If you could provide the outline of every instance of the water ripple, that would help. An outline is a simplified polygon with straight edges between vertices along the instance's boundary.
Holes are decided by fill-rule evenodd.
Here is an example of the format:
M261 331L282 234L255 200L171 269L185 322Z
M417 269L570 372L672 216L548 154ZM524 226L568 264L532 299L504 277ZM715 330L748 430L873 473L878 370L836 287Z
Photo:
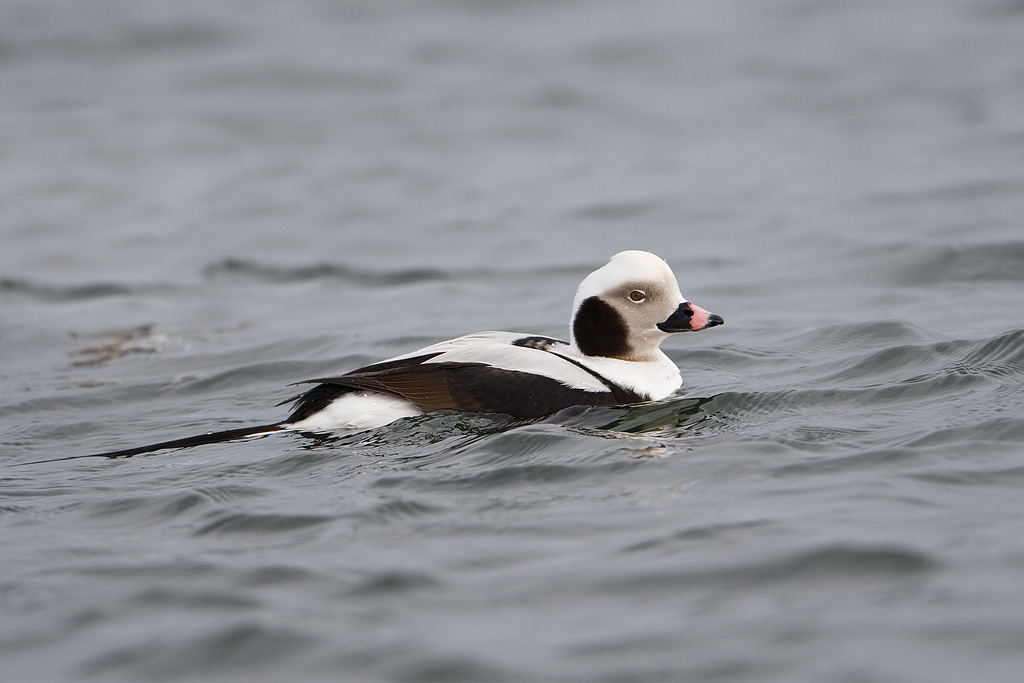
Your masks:
M427 268L419 268L388 271L369 270L341 264L322 263L304 266L279 266L234 258L229 258L207 266L203 270L204 276L208 278L228 277L238 279L248 279L271 283L283 283L325 279L335 279L373 286L391 286L450 279L451 275L442 270Z
M674 590L700 582L741 586L748 591L751 586L798 581L845 581L851 578L867 576L882 576L891 578L909 575L916 575L939 568L941 564L929 555L919 551L898 547L834 544L825 546L801 550L751 563L729 564L672 571L639 571L628 577L612 579L605 582L605 588L629 592L654 589Z
M63 286L51 284L41 284L26 279L0 278L0 291L26 296L37 300L58 303L117 296L128 296L134 294L172 290L176 289L175 285L158 286L154 285L140 286L130 286L117 283L97 283Z
M297 531L319 526L331 522L334 518L326 515L270 513L264 514L235 512L219 515L212 521L196 529L195 534L200 536L211 534L249 534L258 535Z
M315 645L319 639L304 631L245 620L230 625L210 627L192 626L192 635L169 638L153 633L147 638L143 635L127 639L136 641L110 647L83 664L80 675L92 677L108 677L124 671L130 672L130 677L149 680L180 679L200 674L204 679L217 672L231 672L236 675L243 671L255 674L265 671L267 666L279 659L293 657Z
M905 254L894 280L895 284L905 286L925 286L954 281L969 282L1005 281L1018 283L1024 281L1024 241L1009 242L974 245L952 245L929 248L924 254L916 255L912 260Z

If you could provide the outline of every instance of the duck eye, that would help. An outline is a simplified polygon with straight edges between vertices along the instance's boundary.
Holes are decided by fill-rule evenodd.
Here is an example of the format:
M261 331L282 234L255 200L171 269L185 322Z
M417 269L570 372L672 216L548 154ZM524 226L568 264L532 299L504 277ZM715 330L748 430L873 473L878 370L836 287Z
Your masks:
M630 292L629 297L632 301L638 303L644 301L646 298L646 293L640 290L634 290Z

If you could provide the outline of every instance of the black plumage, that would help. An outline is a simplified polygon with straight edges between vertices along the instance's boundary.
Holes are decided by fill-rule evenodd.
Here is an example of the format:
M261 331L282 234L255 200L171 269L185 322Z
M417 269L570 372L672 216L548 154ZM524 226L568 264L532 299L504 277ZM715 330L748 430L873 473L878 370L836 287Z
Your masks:
M548 415L570 406L581 405L606 406L638 402L644 399L633 392L611 383L573 359L556 354L559 358L586 371L606 386L605 391L591 391L568 386L557 379L541 375L494 367L484 363L456 362L428 362L438 354L432 354L368 366L337 377L320 378L306 381L318 385L296 398L295 410L285 422L296 423L316 413L336 398L350 391L369 391L405 399L424 412L446 409L468 412L501 413L521 418L533 418ZM548 338L524 338L533 343L540 341L565 344Z

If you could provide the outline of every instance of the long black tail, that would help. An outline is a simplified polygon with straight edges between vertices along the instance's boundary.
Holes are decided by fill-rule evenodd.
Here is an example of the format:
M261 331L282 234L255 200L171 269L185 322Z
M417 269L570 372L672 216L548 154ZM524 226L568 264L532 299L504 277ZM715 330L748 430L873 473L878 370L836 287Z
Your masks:
M162 450L184 448L241 439L263 433L267 433L282 430L287 426L286 421L277 423L219 431L137 447L101 453L67 456L24 463L17 463L17 465L30 465L88 458L128 458L138 455L147 454Z

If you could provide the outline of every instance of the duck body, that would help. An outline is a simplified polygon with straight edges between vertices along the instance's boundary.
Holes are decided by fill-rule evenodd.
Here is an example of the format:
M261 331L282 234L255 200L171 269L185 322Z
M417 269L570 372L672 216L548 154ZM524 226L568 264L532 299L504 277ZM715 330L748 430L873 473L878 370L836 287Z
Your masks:
M679 292L674 275L663 260L649 252L623 251L583 281L574 300L570 342L542 335L495 331L472 334L445 341L336 376L305 381L317 385L295 398L292 414L281 424L296 430L325 431L374 428L402 418L442 409L486 413L501 413L521 418L540 418L571 406L599 406L626 405L665 398L683 384L679 370L659 347L662 340L677 332L703 329L723 323L722 319L686 301Z
M641 402L655 397L609 380L585 358L573 358L569 342L547 337L507 332L481 332L436 344L405 355L373 364L338 377L308 380L318 385L296 398L292 414L285 420L295 428L313 431L377 427L397 419L449 408L464 412L503 413L522 418L542 417L574 405L614 405ZM664 396L681 384L678 369L666 358L655 371L663 375Z

